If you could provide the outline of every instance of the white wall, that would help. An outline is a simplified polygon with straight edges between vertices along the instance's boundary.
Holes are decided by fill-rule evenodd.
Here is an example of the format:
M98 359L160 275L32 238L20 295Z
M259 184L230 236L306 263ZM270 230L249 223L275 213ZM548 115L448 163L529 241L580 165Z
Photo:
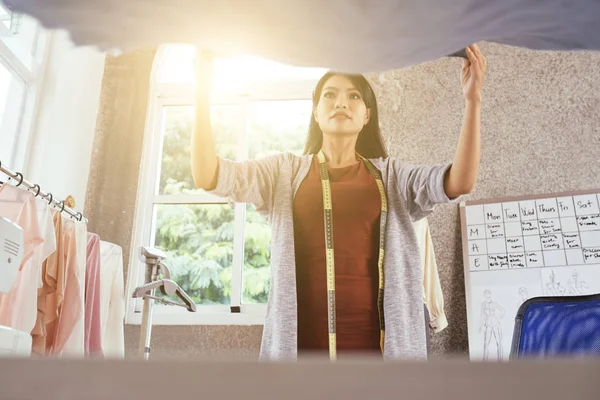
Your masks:
M78 48L74 46L65 32L59 31L52 35L50 49L38 111L33 127L33 135L24 171L29 180L39 184L43 190L52 192L55 198L63 199L70 195L75 196L77 212L83 210L101 89L101 85L104 67L104 54L90 48Z

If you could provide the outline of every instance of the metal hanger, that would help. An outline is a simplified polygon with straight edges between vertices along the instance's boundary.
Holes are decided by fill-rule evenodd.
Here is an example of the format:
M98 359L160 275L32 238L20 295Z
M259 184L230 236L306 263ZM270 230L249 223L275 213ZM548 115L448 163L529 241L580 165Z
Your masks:
M172 280L168 279L164 279L152 282L151 282L136 288L133 293L132 298L150 298L156 301L164 304L178 306L186 308L190 312L196 312L196 304L178 284ZM155 289L159 289L163 295L168 296L178 295L176 296L184 302L180 303L166 299L150 295L149 293Z

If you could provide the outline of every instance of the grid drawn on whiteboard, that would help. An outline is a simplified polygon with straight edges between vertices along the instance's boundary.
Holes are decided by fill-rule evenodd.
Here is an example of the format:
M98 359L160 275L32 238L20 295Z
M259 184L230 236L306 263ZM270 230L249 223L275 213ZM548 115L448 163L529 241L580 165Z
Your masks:
M549 267L592 264L600 264L600 194L584 194L578 195L465 206L465 212L469 265L469 270L473 272L480 271Z

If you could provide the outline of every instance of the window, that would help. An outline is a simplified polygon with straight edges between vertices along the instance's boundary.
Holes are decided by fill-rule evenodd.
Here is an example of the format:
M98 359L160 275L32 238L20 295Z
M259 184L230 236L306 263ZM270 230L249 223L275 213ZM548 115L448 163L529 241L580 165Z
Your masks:
M194 119L193 96L193 63L195 52L192 46L170 45L161 49L156 59L149 119L143 158L143 175L140 182L130 273L130 292L144 280L144 267L138 260L139 246L154 246L166 252L168 257L165 263L170 268L171 276L198 304L197 312L192 314L181 308L157 304L154 312L156 324L262 324L269 292L270 270L270 226L251 204L231 204L228 199L220 198L195 188L192 180L190 162L190 141ZM258 159L284 150L302 154L312 107L311 94L317 81L325 71L319 68L297 68L254 57L236 57L215 59L215 70L211 100L211 121L217 155L234 160ZM127 323L138 323L141 319L142 301L130 300L128 306Z
M34 114L36 98L41 88L40 77L46 49L47 34L34 19L13 12L0 3L0 144L0 161L19 171L24 167L26 154L29 141L29 133Z
M17 52L22 61L27 62L27 56L35 56L39 46L45 39L46 33L40 27L39 23L34 19L24 15L10 11L6 6L0 3L0 37L2 37L7 45Z
M5 6L0 3L0 22L2 22L7 30L11 31L16 28L15 18L12 12Z
M8 166L13 165L15 152L18 141L18 126L20 122L21 111L23 104L25 94L26 82L0 62L0 143L3 143L0 147L0 161L5 162Z

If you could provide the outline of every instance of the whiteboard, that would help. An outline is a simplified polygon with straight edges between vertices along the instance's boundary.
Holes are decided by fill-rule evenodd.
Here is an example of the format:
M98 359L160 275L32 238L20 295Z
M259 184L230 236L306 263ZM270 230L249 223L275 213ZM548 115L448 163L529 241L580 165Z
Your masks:
M461 227L465 277L469 347L471 360L509 360L515 317L521 304L529 298L537 296L559 296L582 295L600 293L600 189L595 190L464 202L460 204Z

